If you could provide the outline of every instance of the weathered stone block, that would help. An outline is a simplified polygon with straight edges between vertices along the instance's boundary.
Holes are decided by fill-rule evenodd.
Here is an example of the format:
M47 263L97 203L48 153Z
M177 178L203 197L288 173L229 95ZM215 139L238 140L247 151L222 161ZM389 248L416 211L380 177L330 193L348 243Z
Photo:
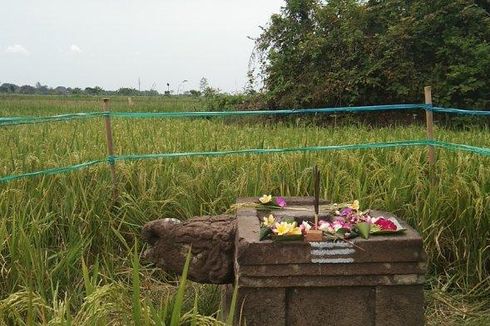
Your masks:
M423 285L412 285L410 286L382 286L376 287L376 325L383 326L399 325L410 326L424 325L424 304Z
M341 326L364 325L373 325L375 318L375 292L373 288L365 287L353 288L355 287L303 287L301 288L288 288L287 317L288 322L287 325L330 325Z
M239 288L235 316L235 324L248 325L260 325L283 326L287 324L286 317L286 288L267 289L259 288L249 288ZM231 303L233 292L233 287L227 284L224 288L222 300L222 306L225 310L224 317L228 315L229 311L227 310Z

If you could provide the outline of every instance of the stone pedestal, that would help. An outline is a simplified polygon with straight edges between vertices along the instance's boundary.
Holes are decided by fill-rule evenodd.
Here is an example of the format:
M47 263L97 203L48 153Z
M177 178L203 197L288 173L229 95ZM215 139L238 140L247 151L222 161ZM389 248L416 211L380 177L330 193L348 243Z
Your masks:
M235 251L235 271L236 283L239 287L236 314L245 325L291 326L296 325L424 325L424 306L423 287L426 268L421 236L403 221L399 221L407 230L401 234L385 236L374 236L367 240L356 238L351 242L322 242L310 243L299 241L283 242L259 241L260 214L254 209L244 208L237 211L238 222ZM278 216L293 216L299 221L313 217L313 198L288 198L288 206L307 207L312 211L278 211L273 213ZM233 289L231 285L224 289L223 299L224 307L228 307ZM242 199L238 202L249 201L253 199ZM387 218L390 214L383 213Z

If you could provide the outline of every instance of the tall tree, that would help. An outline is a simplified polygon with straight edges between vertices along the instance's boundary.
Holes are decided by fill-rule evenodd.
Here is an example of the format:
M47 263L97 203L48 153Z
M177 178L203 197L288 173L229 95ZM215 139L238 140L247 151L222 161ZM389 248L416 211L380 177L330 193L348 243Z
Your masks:
M490 73L490 17L485 7L472 0L377 0L361 1L351 0L309 1L287 0L280 14L272 15L270 22L257 41L257 48L262 58L262 74L270 105L295 107L302 106L340 105L409 102L420 102L421 87L430 83L435 89L437 103L445 105L490 107L490 84L487 77Z

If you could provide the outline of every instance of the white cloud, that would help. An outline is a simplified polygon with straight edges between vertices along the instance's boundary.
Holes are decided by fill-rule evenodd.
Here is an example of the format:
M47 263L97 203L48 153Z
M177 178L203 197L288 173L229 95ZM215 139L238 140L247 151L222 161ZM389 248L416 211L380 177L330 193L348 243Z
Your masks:
M72 53L74 53L78 54L82 52L82 51L79 46L78 46L74 44L72 44L69 49Z
M15 44L13 45L7 46L6 50L5 51L6 53L17 54L26 56L30 54L28 50L26 48L19 44Z

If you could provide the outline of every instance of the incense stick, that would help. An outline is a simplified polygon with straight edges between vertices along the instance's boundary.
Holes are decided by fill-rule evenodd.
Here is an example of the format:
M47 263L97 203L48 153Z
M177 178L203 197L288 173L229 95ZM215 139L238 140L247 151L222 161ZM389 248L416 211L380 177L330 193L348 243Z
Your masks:
M320 172L317 165L315 165L313 170L314 188L314 193L315 201L314 199L315 223L315 229L318 230L318 223L319 207L320 187Z

